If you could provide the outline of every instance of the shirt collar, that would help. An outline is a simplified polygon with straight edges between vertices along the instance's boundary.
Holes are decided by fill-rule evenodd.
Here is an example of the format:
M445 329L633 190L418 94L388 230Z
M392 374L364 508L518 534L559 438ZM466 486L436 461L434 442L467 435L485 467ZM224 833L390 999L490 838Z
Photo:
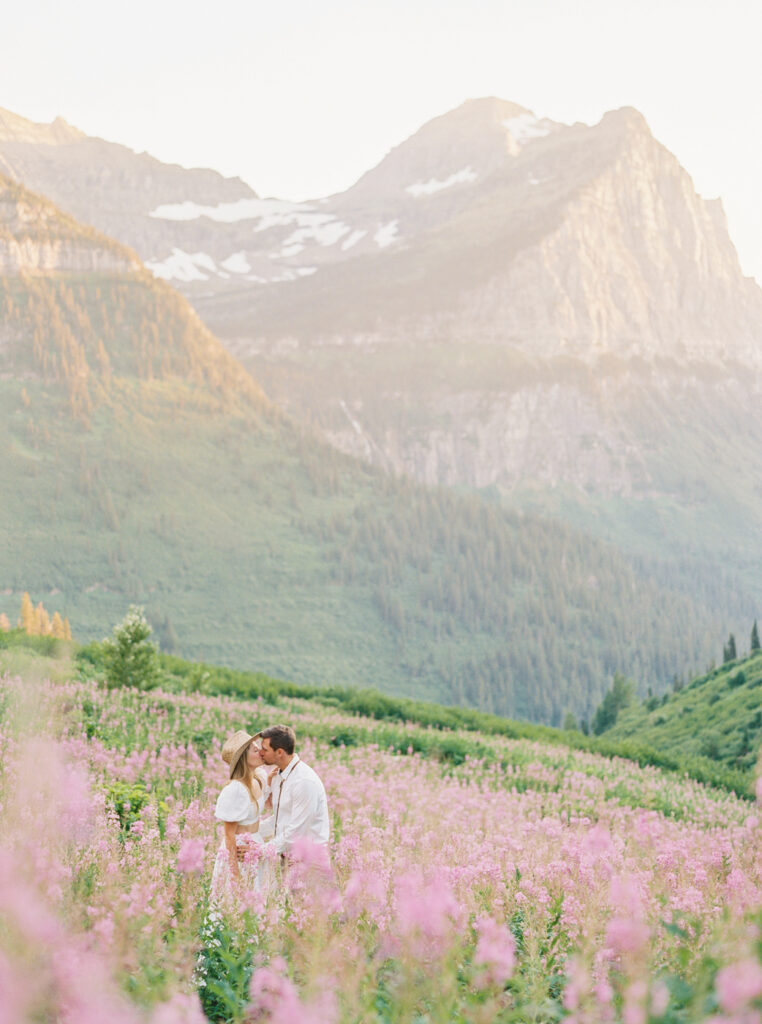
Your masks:
M295 753L292 758L287 768L279 773L279 777L282 781L289 776L291 772L299 760L299 755Z

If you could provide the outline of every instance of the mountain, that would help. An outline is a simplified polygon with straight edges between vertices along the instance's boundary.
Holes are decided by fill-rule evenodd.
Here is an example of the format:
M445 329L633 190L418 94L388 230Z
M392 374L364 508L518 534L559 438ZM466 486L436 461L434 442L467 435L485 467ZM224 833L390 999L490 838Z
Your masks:
M303 203L261 198L238 179L225 179L211 171L187 171L103 140L89 138L59 119L51 125L38 125L0 110L0 171L51 197L63 209L134 247L157 276L176 282L193 295L236 293L266 284L280 284L312 275L319 267L382 251L398 242L395 225L403 208L406 239L447 220L471 200L471 185L505 166L530 139L552 132L558 125L537 119L521 106L494 99L468 102L460 111L433 121L417 134L414 147L405 144L392 151L381 165L344 194Z
M0 175L0 367L11 375L30 374L65 388L72 411L84 419L104 394L109 395L113 378L134 377L144 381L181 379L185 386L202 387L219 398L234 399L263 408L266 403L261 389L210 333L179 295L148 272L133 251L60 212L51 202Z
M163 163L145 153L137 154L127 147L85 135L59 118L50 125L36 124L0 108L0 173L51 199L62 209L84 224L90 225L135 249L144 260L165 258L178 243L177 225L150 216L151 210L174 201L179 194L190 202L201 204L235 203L256 201L256 193L239 179L226 178L214 171L201 169L191 170Z
M155 274L180 287L218 337L251 370L275 403L345 452L429 484L488 490L512 507L561 518L642 558L656 560L689 590L729 568L737 574L727 608L743 591L747 618L754 618L762 592L762 556L758 542L762 430L759 412L762 290L741 272L719 201L702 200L677 159L653 138L641 114L628 108L608 113L596 126L557 124L501 99L474 99L425 125L344 193L306 203L260 198L241 184L204 172L155 165L161 191L142 185L150 158L99 140L69 137L61 126L18 126L0 139L0 157L19 180L42 190L79 217L133 245ZM120 173L103 176L98 167L114 165ZM124 224L112 212L124 208Z
M501 509L500 504L392 478L313 439L273 407L253 380L207 330L185 300L146 271L133 251L60 212L50 201L0 178L0 472L2 476L0 610L15 621L22 592L69 617L78 640L102 637L133 601L145 605L164 647L196 659L258 669L304 682L378 686L387 691L559 723L566 711L589 715L617 668L662 691L676 670L707 663L719 637L743 623L743 600L728 610L728 581L718 575L687 592L668 576L630 564L614 550L564 526Z

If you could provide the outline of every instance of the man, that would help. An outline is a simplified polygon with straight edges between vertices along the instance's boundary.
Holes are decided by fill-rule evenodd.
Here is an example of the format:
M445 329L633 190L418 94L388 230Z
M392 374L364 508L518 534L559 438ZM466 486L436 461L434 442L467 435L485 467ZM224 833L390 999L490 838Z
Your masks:
M261 754L265 764L278 768L271 781L274 828L273 842L278 853L288 855L295 840L300 837L325 846L329 841L329 823L326 793L322 782L313 769L303 762L295 751L295 734L293 729L284 725L276 725L263 730L259 735L261 739Z

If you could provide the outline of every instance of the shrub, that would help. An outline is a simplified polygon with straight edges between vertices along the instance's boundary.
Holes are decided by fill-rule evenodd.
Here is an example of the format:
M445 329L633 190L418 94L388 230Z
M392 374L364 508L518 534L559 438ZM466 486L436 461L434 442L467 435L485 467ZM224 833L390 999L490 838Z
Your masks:
M720 737L716 731L709 731L702 736L700 744L700 753L704 756L715 759L720 755Z
M7 632L0 630L0 649L18 648L32 651L40 655L48 657L58 657L70 644L51 635L32 635L21 629L14 629Z
M128 832L133 823L137 821L143 808L148 801L149 795L144 784L139 782L129 783L118 780L111 784L106 791L107 800L113 807L119 819L123 832Z
M105 640L102 645L104 666L108 684L115 687L129 686L141 689L149 689L158 684L159 676L156 646L149 640L152 630L145 618L143 609L132 605L123 621L114 628L112 637Z

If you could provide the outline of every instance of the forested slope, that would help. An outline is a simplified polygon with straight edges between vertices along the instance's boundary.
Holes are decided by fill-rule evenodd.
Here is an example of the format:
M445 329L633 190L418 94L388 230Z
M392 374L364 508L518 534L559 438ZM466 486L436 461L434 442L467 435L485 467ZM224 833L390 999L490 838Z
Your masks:
M659 696L653 696L642 702L634 700L620 710L612 727L601 734L613 743L633 739L650 747L672 751L679 755L700 755L732 768L748 771L756 764L762 742L762 653L757 648L748 657L731 660L694 679L684 687L678 680L675 691Z

